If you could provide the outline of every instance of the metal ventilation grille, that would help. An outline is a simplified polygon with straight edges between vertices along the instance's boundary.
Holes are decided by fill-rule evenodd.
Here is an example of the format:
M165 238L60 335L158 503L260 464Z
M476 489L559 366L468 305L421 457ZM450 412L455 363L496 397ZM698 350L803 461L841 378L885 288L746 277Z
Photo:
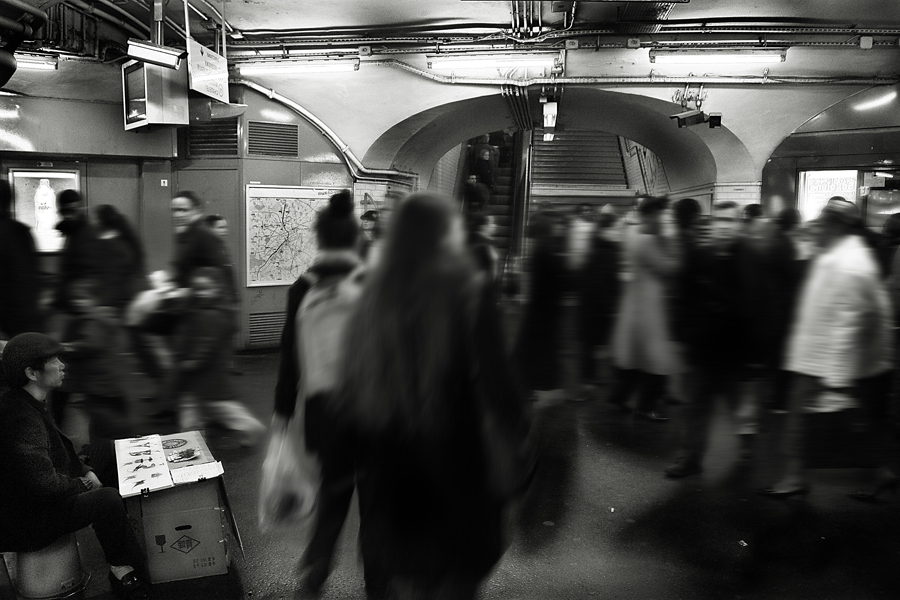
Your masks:
M192 123L188 129L189 155L193 157L206 156L238 156L238 118L233 118Z
M248 153L252 155L281 156L288 156L297 157L299 153L299 126L291 124L249 121L248 126Z
M279 347L281 336L285 321L285 311L277 312L249 314L249 347L254 348L266 348Z

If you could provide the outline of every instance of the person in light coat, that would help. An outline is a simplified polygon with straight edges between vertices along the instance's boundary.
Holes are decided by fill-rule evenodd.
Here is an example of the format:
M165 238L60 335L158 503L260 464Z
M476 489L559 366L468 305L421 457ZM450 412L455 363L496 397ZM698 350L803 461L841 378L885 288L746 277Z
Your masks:
M860 233L863 226L856 205L836 196L828 201L817 221L820 253L811 266L801 292L793 325L788 342L785 369L793 373L783 448L787 459L786 473L774 487L761 490L763 494L776 497L807 494L809 488L804 472L805 433L803 423L803 412L832 412L860 405L873 424L883 447L887 440L883 430L890 390L893 348L892 334L893 322L890 300L881 278L877 258ZM857 492L850 495L856 499L871 500L885 489L896 486L897 478L886 466L881 469L877 485L873 492Z
M647 197L642 200L638 208L643 223L627 234L623 244L623 252L632 272L620 300L618 318L613 331L612 350L616 372L616 381L607 401L622 408L636 390L639 395L634 416L647 420L662 422L669 420L656 409L657 402L665 394L666 377L681 372L682 367L671 331L668 306L669 285L678 268L677 249L662 234L661 214L668 204L667 198Z

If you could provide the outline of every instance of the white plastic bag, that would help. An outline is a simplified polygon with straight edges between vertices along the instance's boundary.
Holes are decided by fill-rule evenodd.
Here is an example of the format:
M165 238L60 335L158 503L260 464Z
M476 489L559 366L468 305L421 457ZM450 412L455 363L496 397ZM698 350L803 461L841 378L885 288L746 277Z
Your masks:
M272 430L272 434L262 469L258 508L259 528L264 532L275 526L288 522L301 520L310 516L315 507L321 483L320 465L317 457L306 450L303 435L303 410L293 421L287 422L276 417Z

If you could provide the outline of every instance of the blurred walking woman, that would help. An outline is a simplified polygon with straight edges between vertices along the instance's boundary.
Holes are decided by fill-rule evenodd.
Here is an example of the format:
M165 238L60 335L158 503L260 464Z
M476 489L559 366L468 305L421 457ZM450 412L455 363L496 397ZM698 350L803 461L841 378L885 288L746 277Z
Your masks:
M509 496L496 479L499 465L495 439L523 440L528 422L507 362L496 309L488 286L467 254L463 225L448 199L428 194L414 194L401 203L395 214L382 261L371 274L359 307L348 327L345 384L338 397L339 417L348 438L355 446L361 518L360 535L368 597L473 599L480 583L502 555L501 511ZM485 435L485 422L496 422L491 435Z

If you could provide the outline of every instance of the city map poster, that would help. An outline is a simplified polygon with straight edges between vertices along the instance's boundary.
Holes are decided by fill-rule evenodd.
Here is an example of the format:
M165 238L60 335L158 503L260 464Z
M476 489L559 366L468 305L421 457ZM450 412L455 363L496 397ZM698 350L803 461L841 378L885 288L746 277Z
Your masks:
M341 190L334 188L290 187L256 186L249 185L247 191L247 287L290 285L312 265L317 253L317 244L314 231L315 218L318 211L328 205L329 197Z

